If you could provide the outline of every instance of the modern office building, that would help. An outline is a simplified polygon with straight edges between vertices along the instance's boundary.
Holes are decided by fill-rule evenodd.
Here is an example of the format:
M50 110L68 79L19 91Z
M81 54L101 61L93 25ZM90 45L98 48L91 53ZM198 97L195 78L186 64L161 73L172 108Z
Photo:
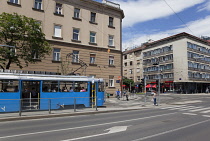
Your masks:
M160 80L161 85L160 89L162 92L166 92L187 93L204 93L210 85L210 44L207 40L191 35L187 33L183 32L183 33L178 34L156 41L146 44L146 47L142 50L143 58L143 77L146 81L147 85L150 84L151 87L156 88L156 80Z
M7 13L17 13L34 19L41 23L43 32L45 33L47 39L52 47L52 52L50 56L46 56L46 60L41 60L36 64L31 64L21 70L25 71L36 72L40 71L45 72L52 72L66 74L73 73L81 75L92 76L99 78L104 78L107 83L108 81L108 86L106 90L109 93L114 93L116 89L120 89L120 82L115 80L121 79L122 73L122 37L122 20L124 16L123 10L120 9L120 5L105 0L101 3L93 0L0 0L0 13L6 12ZM13 64L10 70L20 70L17 66ZM62 69L61 65L66 66Z

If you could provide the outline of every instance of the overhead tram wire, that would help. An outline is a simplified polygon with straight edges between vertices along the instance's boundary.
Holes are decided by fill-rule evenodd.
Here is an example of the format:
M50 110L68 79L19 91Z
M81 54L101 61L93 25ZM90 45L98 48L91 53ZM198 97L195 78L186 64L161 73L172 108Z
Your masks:
M167 2L166 0L163 0L166 4L173 12L178 18L186 27L195 37L195 34L193 32L181 18L174 10Z

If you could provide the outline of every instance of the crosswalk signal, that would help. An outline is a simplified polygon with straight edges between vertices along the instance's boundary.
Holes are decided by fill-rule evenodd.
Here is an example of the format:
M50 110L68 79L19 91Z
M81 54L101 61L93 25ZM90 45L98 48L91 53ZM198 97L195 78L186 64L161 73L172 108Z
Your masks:
M141 78L141 84L144 85L145 81L144 77L142 80Z

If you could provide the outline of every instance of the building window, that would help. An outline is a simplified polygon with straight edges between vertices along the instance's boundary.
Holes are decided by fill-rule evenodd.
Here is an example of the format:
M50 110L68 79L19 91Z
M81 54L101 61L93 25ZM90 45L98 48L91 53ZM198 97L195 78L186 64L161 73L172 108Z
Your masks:
M63 14L62 9L62 4L58 3L56 3L56 6L55 13L61 15Z
M137 76L137 81L140 81L140 76Z
M133 64L131 60L130 62L130 66L134 65Z
M9 0L10 3L19 4L19 0Z
M79 20L80 16L80 9L76 8L74 8L74 18L78 18Z
M127 59L127 55L124 55L124 59Z
M94 32L90 32L90 43L96 43L96 33Z
M92 53L90 55L90 64L95 64L95 62L96 54Z
M79 51L74 50L73 52L72 61L72 62L77 63L79 63Z
M79 40L79 31L81 30L74 28L73 31L73 40Z
M127 62L123 64L125 65L123 66L127 66Z
M114 76L109 76L109 87L114 87Z
M35 0L34 7L36 9L37 9L41 10L42 8L42 0Z
M54 37L61 37L61 26L59 25L55 25L54 28Z
M95 23L96 21L96 13L91 12L90 18L90 22Z
M114 20L113 17L109 17L109 26L112 27L114 26L114 22L113 24Z
M110 55L109 58L109 65L114 65L114 56Z
M113 35L109 35L109 46L114 46L114 36Z
M140 71L140 68L137 68L137 73L141 72Z
M133 70L131 68L129 71L130 74L133 74Z
M39 59L38 52L37 51L33 51L32 53L33 57L33 59Z
M60 49L56 48L54 48L53 51L53 61L60 61Z

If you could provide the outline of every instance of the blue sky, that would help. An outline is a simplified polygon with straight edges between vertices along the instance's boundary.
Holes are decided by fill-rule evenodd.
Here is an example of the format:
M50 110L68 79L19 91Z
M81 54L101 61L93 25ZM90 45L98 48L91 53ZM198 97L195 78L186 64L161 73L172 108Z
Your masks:
M124 11L125 17L123 20L123 35L122 33L123 41L123 50L138 46L150 39L154 40L158 40L169 36L183 32L186 32L195 36L210 36L210 0L108 0L114 2L120 4L121 9ZM103 0L96 0L100 2Z

